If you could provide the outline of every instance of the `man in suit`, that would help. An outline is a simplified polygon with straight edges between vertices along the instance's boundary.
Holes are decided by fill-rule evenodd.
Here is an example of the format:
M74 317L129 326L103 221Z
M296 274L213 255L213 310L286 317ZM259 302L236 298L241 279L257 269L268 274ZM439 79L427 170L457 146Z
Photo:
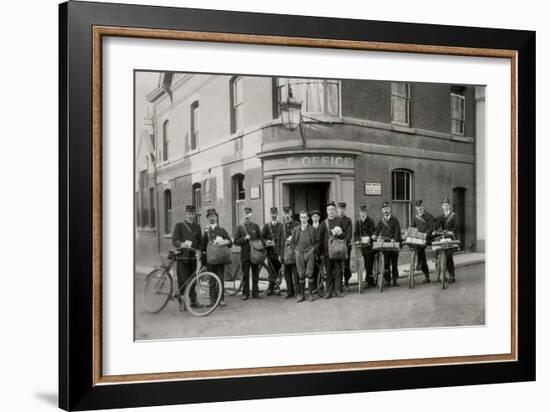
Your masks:
M309 217L307 211L303 210L300 213L300 225L293 229L291 241L291 247L295 252L299 283L297 297L297 303L305 301L305 288L306 278L308 281L308 300L314 302L313 292L314 288L314 282L313 271L316 251L318 247L317 230L312 227L308 222Z
M251 247L250 242L257 240L263 240L261 231L258 225L252 221L252 209L249 207L245 207L243 224L238 226L235 235L234 244L241 247L240 259L241 257L241 267L243 275L242 282L243 286L242 293L242 299L247 300L250 295L250 271L252 271L252 298L256 299L260 299L258 286L259 276L259 264L253 264L250 259Z
M355 226L354 237L356 242L361 242L361 247L366 273L366 280L367 288L372 287L375 285L373 274L374 254L372 248L372 237L376 228L374 221L368 216L366 205L360 205L360 217L357 221Z
M345 291L349 291L349 281L351 277L351 270L350 266L351 250L352 246L349 244L351 241L353 233L352 232L352 220L346 214L346 209L347 205L346 202L338 202L338 217L340 218L342 226L342 230L344 231L344 237L346 241L348 249L348 259L344 261L343 276L343 288Z
M289 205L283 207L284 216L283 221L280 227L279 238L280 239L279 246L279 254L282 261L284 258L285 247L289 247L293 229L300 224L291 218L293 212ZM283 299L288 299L294 297L296 290L298 287L298 279L296 263L283 263L283 268L287 292Z
M431 237L435 223L435 218L429 213L425 211L422 200L417 200L415 203L416 213L410 226L417 228L419 232L426 234L426 246L420 246L416 246L417 254L418 264L425 277L423 283L429 283L430 281L428 264L426 258L426 248L431 242Z
M225 229L221 228L218 224L218 215L215 209L208 209L206 215L209 224L205 229L202 242L202 249L208 261L208 256L206 255L209 243L217 246L231 248L232 246L232 241ZM211 303L214 303L217 297L217 293L221 293L220 306L225 306L224 295L224 280L225 264L207 264L207 270L210 272L216 273L220 279L222 288L220 292L217 289L217 283L215 287L214 282L210 285L211 291Z
M435 225L435 231L445 231L452 232L455 239L458 239L458 228L459 222L456 213L451 211L451 205L449 199L445 198L442 202L442 206L443 212L437 219ZM451 249L445 251L446 255L446 260L447 270L450 275L450 282L453 283L455 282L455 268L453 255L455 250Z
M379 237L397 242L401 242L401 231L399 222L397 218L391 214L391 208L389 202L384 202L382 205L382 213L383 215L376 227L374 235L377 239ZM392 279L391 285L395 286L399 286L397 280L399 275L398 270L398 261L399 251L384 251L384 276L387 285L390 285L390 280ZM391 267L392 277L390 277L390 265Z
M262 232L262 236L266 244L267 257L270 261L277 274L281 267L281 258L279 254L280 248L280 230L282 225L278 218L278 207L271 207L270 211L271 215L271 221L266 223L263 227ZM274 282L270 281L267 292L268 296L274 294Z
M329 258L329 241L331 237L338 239L344 239L345 235L340 218L336 216L336 204L332 201L327 204L327 217L320 226L319 233L319 240L320 254L324 257L327 279L327 290L324 299L330 299L334 295L338 297L344 297L341 291L341 271L343 267L344 261Z
M176 224L172 233L172 242L173 246L181 250L181 255L178 257L176 270L178 281L178 287L181 295L183 292L183 287L188 279L196 270L196 252L189 249L192 248L199 250L202 244L202 238L200 226L195 223L195 207L192 205L188 205L185 212L184 221ZM197 306L195 290L191 290L190 294L191 306ZM181 310L183 302L180 296L179 301Z

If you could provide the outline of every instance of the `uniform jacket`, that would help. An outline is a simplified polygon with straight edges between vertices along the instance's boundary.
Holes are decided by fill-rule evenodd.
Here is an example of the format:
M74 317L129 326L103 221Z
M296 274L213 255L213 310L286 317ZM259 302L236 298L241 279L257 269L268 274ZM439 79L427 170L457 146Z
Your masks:
M327 218L322 222L321 222L318 230L319 248L319 254L328 257L329 253L329 249L328 245L329 239L332 234L331 231L334 227L338 226L342 227L343 223L340 217L336 217L331 220ZM345 239L346 234L343 231L342 235L335 237L341 239ZM329 225L330 231L327 227L327 220Z
M346 242L349 243L351 240L353 235L352 224L352 219L347 216L342 216L340 218L342 222L342 230L344 231L345 237Z
M382 221L386 219L383 216L377 224L374 235L379 236L386 238L393 239L394 241L401 242L401 230L400 225L398 219L391 215L387 222L386 220L387 225Z
M319 243L317 235L318 234L318 230L314 228L309 224L308 224L303 232L300 225L294 228L292 232L291 245L292 249L296 249L299 239L303 240L302 236L311 241L311 246L315 253L318 249ZM302 251L309 251L309 249Z
M361 221L361 218L356 221L354 233L354 240L358 242L363 237L367 236L372 237L375 231L376 226L373 220L367 215L365 221ZM372 240L370 246L365 246L362 248L364 253L372 248Z
M234 244L241 247L241 251L240 255L241 259L241 262L250 261L250 244L249 240L245 239L247 232L250 236L250 240L263 240L261 231L259 227L256 223L248 222L250 223L244 223L238 226L235 235ZM243 226L246 226L246 232L245 230Z
M224 239L229 240L227 247L231 248L233 243L226 230L218 226L217 224L213 231L210 225L206 228L202 237L202 250L206 253L208 243L214 240L218 236Z
M279 240L280 238L279 247L279 254L280 256L284 256L284 251L286 240L287 239L292 235L293 230L295 227L300 225L300 223L294 220L292 220L288 223L287 223L283 221L279 229Z
M429 246L431 239L431 235L435 227L435 218L428 212L424 211L424 213L419 217L417 213L413 218L411 225L411 227L416 227L419 232L426 233L427 237L427 243Z
M440 231L442 230L451 231L454 233L456 239L458 239L458 218L457 213L451 212L447 218L443 213L438 217L435 223L435 230Z
M280 230L282 226L282 222L276 221L274 225L272 222L267 222L264 226L262 230L262 236L264 240L274 240L274 247L268 247L267 250L269 254L278 254L280 250L280 240L281 242L280 234Z
M187 223L180 222L175 225L173 230L172 237L172 242L173 246L177 248L181 247L182 243L188 240L192 242L191 248L192 247L196 249L201 249L202 244L202 240L201 229L199 225L195 223ZM194 256L194 253L189 250L184 250L182 255L189 257Z

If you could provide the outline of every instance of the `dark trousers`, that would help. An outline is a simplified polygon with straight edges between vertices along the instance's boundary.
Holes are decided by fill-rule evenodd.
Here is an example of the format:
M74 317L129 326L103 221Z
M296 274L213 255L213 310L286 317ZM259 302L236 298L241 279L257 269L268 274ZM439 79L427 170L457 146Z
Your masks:
M374 257L375 253L369 252L365 252L364 254L363 252L363 257L366 273L366 281L368 285L374 285L373 269L374 263Z
M319 274L320 265L322 262L321 258L319 255L315 255L314 267L313 272L313 286L315 291L317 289Z
M277 275L282 265L280 261L279 260L279 255L275 253L268 254L268 258L273 267L275 271L276 276ZM274 279L269 282L269 288L271 291L274 287L275 283Z
M284 264L283 267L285 281L287 288L287 294L291 295L295 295L295 289L298 285L298 277L296 264Z
M252 269L252 296L258 296L259 294L258 284L259 276L259 265L253 264L248 260L241 262L241 267L243 275L242 281L243 287L242 292L243 296L250 296L250 272Z
M177 260L177 271L178 287L181 295L183 295L184 291L184 286L190 277L192 276L196 269L196 259L192 258L188 260ZM196 292L194 289L190 289L190 297L192 302L196 302Z
M424 247L421 247L417 248L417 263L416 267L418 268L419 267L422 272L425 276L427 278L429 278L429 270L426 257L426 252Z
M224 275L225 267L224 263L219 265L207 265L207 271L215 273L219 277L221 281L221 291L218 290L218 286L214 279L210 279L210 298L213 303L216 300L219 292L221 292L221 300L224 301Z
M343 261L343 271L342 269L344 280L344 284L347 285L349 284L349 281L351 277L351 269L350 265L351 253L351 246L348 246L348 259Z
M384 277L388 283L392 278L395 282L399 276L398 269L398 260L399 252L390 252L384 252ZM391 267L392 276L390 279L390 265Z
M453 278L455 274L454 255L454 251L452 250L447 250L446 252L445 250L446 258L446 262L447 270Z
M327 289L326 293L329 295L341 290L341 280L342 278L341 273L343 265L345 261L336 260L332 260L327 256L325 256L325 265L327 277Z

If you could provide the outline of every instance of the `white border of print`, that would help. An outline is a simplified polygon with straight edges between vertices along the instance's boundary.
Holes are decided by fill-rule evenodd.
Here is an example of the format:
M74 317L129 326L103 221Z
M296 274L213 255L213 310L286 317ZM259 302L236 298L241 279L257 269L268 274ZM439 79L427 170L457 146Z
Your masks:
M506 59L288 47L248 45L106 37L103 44L103 170L105 178L103 194L103 375L114 375L313 364L511 353L511 275L510 226L501 223L511 221L511 179L503 178L511 175L511 126L510 118L511 96L511 62ZM140 69L253 74L277 74L291 76L349 78L475 84L486 84L486 144L488 148L486 163L486 208L492 212L486 216L486 325L481 327L422 329L300 335L137 342L133 341L133 238L134 232L133 211L133 71L136 67ZM326 351L330 347L346 347L346 351ZM278 348L266 356L265 347ZM209 356L196 356L206 352Z

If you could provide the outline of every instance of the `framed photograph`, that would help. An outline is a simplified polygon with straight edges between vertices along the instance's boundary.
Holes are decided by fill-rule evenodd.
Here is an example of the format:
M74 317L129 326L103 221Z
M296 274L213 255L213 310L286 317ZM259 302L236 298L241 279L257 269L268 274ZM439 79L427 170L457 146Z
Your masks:
M82 410L526 381L535 379L535 170L535 32L524 31L83 2L60 4L60 292L59 405L66 410Z

